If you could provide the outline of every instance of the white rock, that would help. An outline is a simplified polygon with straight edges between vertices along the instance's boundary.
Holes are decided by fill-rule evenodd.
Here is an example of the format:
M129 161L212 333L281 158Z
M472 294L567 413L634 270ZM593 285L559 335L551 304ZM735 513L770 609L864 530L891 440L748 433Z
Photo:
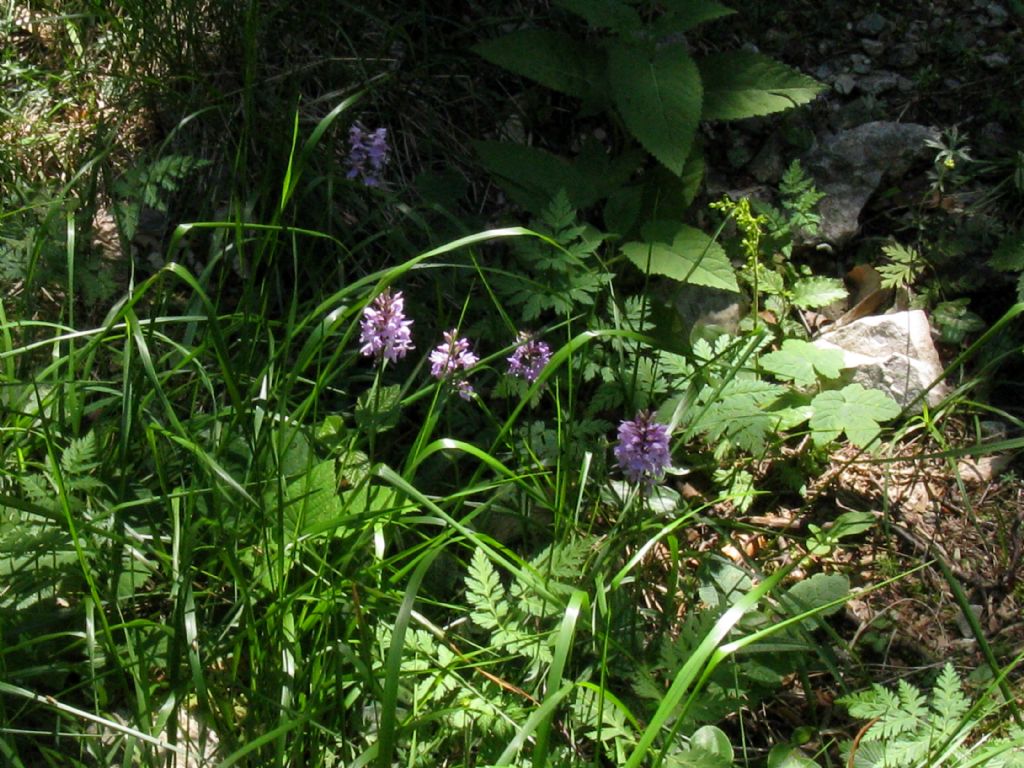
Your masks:
M812 343L824 349L839 349L844 355L844 382L857 382L865 387L883 391L904 407L916 399L928 386L941 377L943 368L931 336L931 329L925 313L919 309L894 314L866 317L824 334ZM936 406L949 391L942 381L927 393L925 399L931 408Z

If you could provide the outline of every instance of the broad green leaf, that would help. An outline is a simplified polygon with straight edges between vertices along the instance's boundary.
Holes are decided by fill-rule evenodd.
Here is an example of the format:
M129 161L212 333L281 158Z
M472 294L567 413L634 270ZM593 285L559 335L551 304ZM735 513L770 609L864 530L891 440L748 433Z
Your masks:
M802 753L799 749L788 744L778 744L770 750L767 760L767 768L819 768L818 764Z
M813 79L781 63L761 54L743 51L708 55L698 62L704 89L703 120L734 120L779 112L811 101L825 87Z
M810 309L819 308L847 298L848 292L842 281L835 278L817 276L798 279L793 287L792 303L800 309Z
M587 200L590 194L585 188L580 175L573 165L565 159L548 152L523 145L490 141L477 141L473 145L485 168L498 178L499 183L516 203L534 213L540 214L558 192L563 189L568 195L574 207L584 207L595 202L596 198Z
M502 187L517 204L538 215L542 215L554 197L562 190L566 193L573 208L585 208L593 205L626 182L640 160L636 154L627 153L612 160L605 157L595 157L592 151L584 151L576 161L571 161L546 151L523 145L491 141L477 141L473 145L486 169L495 176Z
M778 432L787 432L808 421L813 413L813 409L809 404L783 408L776 408L771 412L776 419L775 430Z
M765 406L785 391L783 387L756 379L743 379L735 378L725 386L703 414L698 426L707 436L710 443L716 443L725 438L729 439L740 448L754 455L761 455L767 447L767 434L775 431L778 418L774 413L765 410Z
M713 725L705 725L695 731L690 740L691 749L700 748L713 755L723 758L727 765L731 765L734 758L734 752L728 736L720 729Z
M854 511L843 513L833 521L828 530L828 534L835 539L857 535L873 528L877 523L875 516L868 512Z
M733 14L735 11L713 0L668 0L662 3L666 10L665 16L654 22L652 31L656 39L664 35L674 33L679 34L687 31L701 24Z
M880 432L880 422L895 418L900 412L900 407L891 397L877 390L868 390L858 383L852 383L841 390L822 392L811 401L815 411L810 421L813 439L816 445L823 445L838 438L844 431L852 443L860 447L866 447Z
M609 77L614 103L630 133L663 165L678 176L683 172L701 115L702 87L697 67L682 46L672 45L659 48L616 42L609 49Z
M355 422L362 430L381 432L391 429L397 425L400 417L400 409L401 389L399 385L391 385L382 387L375 386L365 392L358 398L354 413Z
M705 160L702 143L698 140L691 145L691 150L679 179L682 185L682 209L688 208L695 198L699 190L705 174Z
M642 26L642 21L636 10L629 5L618 0L555 0L555 5L578 15L585 19L592 27L609 29L619 34L623 35L638 29Z
M643 234L646 242L633 242L622 245L622 251L631 262L641 270L669 277L680 282L697 284L739 293L734 270L724 250L706 234L696 228L672 222L654 222L644 227Z
M632 231L639 220L643 205L644 193L644 188L639 186L625 186L610 195L603 209L602 214L606 231L621 237Z
M337 492L337 480L333 460L325 460L311 467L308 472L287 486L284 494L285 506L286 537L290 540L310 532L323 522L340 518L343 511L343 506ZM274 499L274 494L268 494L268 499Z
M573 163L581 182L595 200L607 197L625 186L644 162L646 158L645 154L639 149L628 150L612 157L598 140L585 140Z
M544 86L567 95L585 99L591 95L595 74L600 72L601 66L600 56L591 47L583 45L568 35L551 30L539 29L524 29L512 32L499 38L482 42L472 47L476 53L489 61L510 71L528 78Z
M763 356L760 360L761 366L766 370L784 379L789 379L799 386L810 386L817 383L819 377L830 379L838 378L843 364L843 353L837 349L823 349L803 340L795 339L786 339L783 343L781 349Z
M830 574L818 573L795 584L781 596L780 602L793 616L815 609L832 602L848 597L850 593L850 583L847 575L836 573ZM820 611L818 616L826 616L836 614L842 607L837 605ZM809 630L817 625L811 618L802 623Z
M1013 271L1024 270L1024 232L1012 232L1004 237L996 248L989 262L990 266L994 269L1002 271Z
M651 165L636 185L628 186L624 182L609 193L609 202L604 211L606 230L627 237L636 236L631 230L641 222L653 220L666 210L685 210L691 205L697 194L704 177L705 167L703 148L699 140L693 143L681 175L674 174L660 164Z
M985 329L986 323L980 316L968 309L970 298L964 298L940 303L934 309L932 315L933 324L940 330L942 342L949 344L961 344L968 335Z

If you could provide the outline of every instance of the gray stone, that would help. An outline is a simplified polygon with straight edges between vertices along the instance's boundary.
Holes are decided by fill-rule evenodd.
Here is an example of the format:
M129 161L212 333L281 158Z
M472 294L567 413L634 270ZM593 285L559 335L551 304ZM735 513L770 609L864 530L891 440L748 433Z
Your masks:
M904 68L913 66L919 61L919 55L917 49L913 44L903 43L895 46L890 50L887 58L890 64L894 66Z
M747 312L749 306L742 295L734 292L692 284L674 284L668 290L668 302L674 309L680 321L682 332L688 334L690 344L699 337L724 333L732 335L737 333L740 321Z
M886 19L877 13L869 13L857 22L855 28L858 33L863 35L874 36L878 35L887 25Z
M1010 62L1008 57L1004 54L999 52L995 52L984 56L981 59L985 66L991 69L999 69L1008 66Z
M768 183L777 184L785 170L785 162L783 157L784 143L778 132L771 134L748 166L750 172L757 181L763 184Z
M814 179L818 189L827 195L817 207L821 216L820 238L835 245L845 244L857 234L859 227L858 219L864 206L886 175L897 178L906 172L916 161L928 158L930 151L924 142L929 139L939 140L939 132L934 128L920 125L885 122L871 122L827 136L800 161Z
M1007 9L998 3L990 3L986 9L988 17L985 22L986 26L997 27L1005 25L1009 19L1009 15Z
M852 382L887 393L903 408L912 403L935 381L940 381L923 398L931 408L937 406L948 393L948 389L941 379L943 368L931 336L931 328L925 313L919 309L886 315L865 317L826 333L812 342L817 346L826 349L838 349L844 356L843 384Z
M852 74L844 73L835 78L833 85L836 91L842 95L847 95L851 93L856 85L856 81Z
M860 53L854 53L850 55L851 68L854 73L863 75L871 72L873 67L871 60L868 56Z
M878 58L885 52L886 48L884 43L876 39L869 38L861 39L861 46L865 53L873 58Z
M864 77L859 80L858 86L863 92L875 95L898 88L900 79L898 75L892 72L880 70Z

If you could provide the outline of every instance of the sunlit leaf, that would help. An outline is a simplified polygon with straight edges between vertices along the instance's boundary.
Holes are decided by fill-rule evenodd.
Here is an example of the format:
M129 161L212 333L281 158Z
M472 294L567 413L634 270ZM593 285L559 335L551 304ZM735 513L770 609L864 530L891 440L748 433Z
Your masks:
M670 45L658 48L620 42L612 45L609 52L609 77L614 103L630 133L663 165L677 175L683 172L701 115L702 87L697 67L682 46Z
M826 391L816 396L811 403L815 410L810 422L814 442L821 446L836 439L844 432L854 445L864 447L880 433L880 422L895 418L900 412L900 407L891 397L877 390L867 390L857 382L837 391Z

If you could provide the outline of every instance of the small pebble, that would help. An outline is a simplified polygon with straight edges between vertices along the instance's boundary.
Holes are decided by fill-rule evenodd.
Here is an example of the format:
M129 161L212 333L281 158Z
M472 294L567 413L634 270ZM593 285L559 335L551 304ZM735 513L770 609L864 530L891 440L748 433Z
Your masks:
M999 52L995 52L982 57L981 60L985 65L987 67L991 69L999 69L1005 67L1009 64L1009 58L1004 54Z
M839 93L843 95L847 95L851 93L856 85L856 80L850 73L845 73L836 77L833 84L834 89Z
M860 79L858 86L863 92L875 95L897 88L899 84L899 78L895 73L884 71L878 71Z
M851 64L853 72L857 74L869 74L872 70L871 60L866 55L855 53L850 55Z
M877 35L885 28L887 23L884 17L877 13L870 13L857 22L855 29L859 33L864 35L873 36Z
M861 46L865 53L873 58L878 58L885 52L885 44L876 39L868 38L861 39Z
M901 67L901 68L914 66L919 61L919 55L914 45L908 43L904 43L893 47L889 52L887 59L892 66Z

